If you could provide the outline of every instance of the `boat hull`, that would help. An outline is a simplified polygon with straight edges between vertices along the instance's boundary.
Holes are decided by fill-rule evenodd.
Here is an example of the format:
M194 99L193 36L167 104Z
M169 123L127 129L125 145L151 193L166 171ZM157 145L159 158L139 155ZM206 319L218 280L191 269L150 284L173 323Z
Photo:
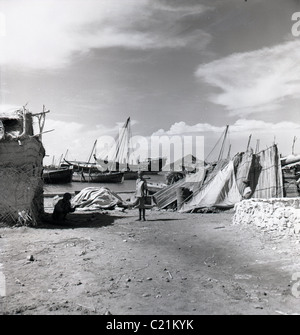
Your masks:
M102 172L96 173L75 172L74 172L72 177L72 181L75 182L82 182L103 183L122 183L124 180L124 173L119 172L105 173L100 173Z
M44 169L42 178L45 184L57 184L70 183L72 180L73 170L71 169L56 169L52 170L45 170Z
M138 177L138 172L136 171L125 171L124 174L124 179L127 180L136 180Z

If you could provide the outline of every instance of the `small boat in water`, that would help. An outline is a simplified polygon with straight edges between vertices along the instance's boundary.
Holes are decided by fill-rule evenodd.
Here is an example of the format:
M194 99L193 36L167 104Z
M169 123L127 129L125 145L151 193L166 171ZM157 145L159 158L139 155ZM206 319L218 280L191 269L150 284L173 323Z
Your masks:
M90 172L76 171L73 173L72 180L74 182L83 182L102 183L122 183L124 180L124 173L122 172Z
M102 183L122 183L124 180L124 172L114 171L102 171L101 166L96 163L89 162L97 144L97 140L96 140L93 147L89 160L86 162L69 161L65 159L63 160L65 161L64 166L72 166L73 170L72 181L75 182L81 182Z
M54 167L44 168L42 176L44 183L49 184L59 184L70 183L72 180L73 173L73 169L72 165L67 167Z
M130 117L128 117L124 125L119 131L116 141L115 146L112 146L110 150L103 152L99 157L94 152L93 156L98 166L110 171L119 172L124 172L124 180L136 180L138 176L138 171L144 171L144 173L148 175L157 174L162 171L162 169L166 163L167 157L148 158L144 161L140 161L139 157L135 159L135 164L133 161L134 152L132 148L136 146L132 143L132 139L131 124Z
M80 161L75 161L64 159L64 162L68 165L73 166L74 170L72 181L83 182L110 183L120 183L126 180L136 180L138 176L138 171L143 171L147 174L158 174L162 169L166 162L166 158L160 158L154 159L148 158L146 161L142 162L137 161L136 164L129 163L130 151L133 146L130 142L131 140L131 135L130 116L126 121L119 133L115 147L114 146L107 152L105 152L104 157L101 158L96 156L96 152L97 140L95 141L91 152L89 158L86 162ZM91 162L92 156L95 160L95 162ZM151 171L151 167L155 169L155 171Z

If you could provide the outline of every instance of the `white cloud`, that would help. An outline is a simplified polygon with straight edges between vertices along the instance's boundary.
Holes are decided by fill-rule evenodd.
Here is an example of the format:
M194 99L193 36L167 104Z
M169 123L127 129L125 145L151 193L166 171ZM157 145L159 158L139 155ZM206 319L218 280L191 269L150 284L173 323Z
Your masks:
M262 120L239 119L229 126L230 132L235 134L248 136L250 132L260 133L263 131L266 133L275 132L273 131L281 132L300 131L300 123L293 122L289 121L284 121L276 123L262 121ZM168 135L166 136L179 135L198 134L200 135L207 132L219 133L224 131L225 127L221 127L212 125L207 123L200 123L193 125L188 125L183 121L175 123L171 126L169 130L160 129L152 134L152 136L159 136Z
M13 112L21 108L23 107L21 106L10 104L0 104L0 112Z
M55 121L51 119L46 119L46 124L44 130L56 129L52 132L44 134L42 139L48 156L44 160L46 164L51 164L54 155L57 160L68 151L68 159L86 161L90 154L95 140L107 135L114 138L118 133L119 127L123 125L121 122L110 128L100 125L95 126L94 129L87 129L81 124L74 122L69 122ZM224 152L228 149L228 144L232 145L231 153L234 154L240 151L244 151L250 134L252 135L251 145L255 150L256 140L260 139L260 148L262 149L273 144L274 140L278 143L280 152L285 155L291 153L291 149L293 137L299 133L300 129L300 123L286 121L275 123L256 120L239 119L234 124L230 125L227 146ZM184 122L178 122L171 126L169 130L165 130L161 129L153 133L150 137L139 139L139 143L151 143L151 136L161 136L162 143L168 143L168 139L162 136L166 136L172 139L177 143L180 142L180 136L204 136L204 142L206 154L210 151L225 130L225 127L220 127L205 123L193 125L189 125ZM144 158L148 157L150 147L146 147L142 150L136 151ZM296 151L300 152L300 145L297 140L296 145ZM182 153L175 153L179 155Z
M17 0L12 1L6 0L2 10L5 15L6 29L6 36L0 38L0 63L18 65L34 68L59 68L66 65L74 54L87 52L93 48L121 47L126 48L143 49L183 47L192 42L199 47L204 46L209 42L211 36L201 31L181 34L181 27L179 22L184 9L184 14L193 13L200 14L206 10L203 6L181 7L177 10L166 10L166 6L161 9L159 1L143 0L129 0L125 2L118 0L75 0L71 1L65 0L29 0L25 1Z
M166 130L161 129L153 133L153 136L161 136L166 135L170 136L175 135L182 135L199 133L208 132L220 132L224 131L224 127L217 127L207 123L200 123L193 125L187 125L185 122L181 121L182 122L177 122L171 126L169 130L165 131Z
M224 106L231 115L245 115L253 113L275 110L281 109L283 103L288 99L300 97L300 65L299 61L300 53L300 40L295 40L268 48L257 50L251 52L234 54L222 59L217 60L207 64L200 65L196 71L196 75L199 79L219 89L221 93L211 94L210 99L213 103Z
M282 132L299 131L300 129L300 123L297 123L289 121L284 121L276 123L261 121L263 120L258 120L238 119L230 128L232 132L232 133L236 133L253 132L260 134L263 132L265 133Z
M229 130L226 144L228 149L229 144L233 145L231 151L233 154L245 150L250 135L252 135L251 146L255 149L258 140L261 149L271 146L274 142L278 144L280 152L287 154L291 153L291 148L293 139L300 131L300 123L287 121L277 122L266 122L261 120L239 119L229 126ZM152 136L190 136L204 136L204 140L206 151L210 151L220 138L226 127L220 127L205 123L201 123L194 125L189 125L184 122L178 122L171 126L169 130L161 129L155 132ZM298 150L300 153L300 143Z
M46 150L46 154L50 157L44 157L45 164L51 163L54 155L58 159L68 151L68 159L86 161L88 158L92 150L94 142L102 136L108 136L115 137L118 133L123 124L121 122L110 128L100 124L96 125L93 129L88 129L82 124L74 122L65 122L46 118L46 124L45 122L44 132L54 129L54 131L44 134L42 138L43 144Z

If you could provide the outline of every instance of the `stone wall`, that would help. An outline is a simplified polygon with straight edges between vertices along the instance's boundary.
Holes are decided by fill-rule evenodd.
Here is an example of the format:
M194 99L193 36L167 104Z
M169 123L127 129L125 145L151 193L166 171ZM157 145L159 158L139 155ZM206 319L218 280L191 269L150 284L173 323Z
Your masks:
M235 213L233 217L233 224L251 224L266 230L270 230L278 232L279 235L300 235L300 198L273 198L271 199L254 199L244 200L236 204L234 208Z

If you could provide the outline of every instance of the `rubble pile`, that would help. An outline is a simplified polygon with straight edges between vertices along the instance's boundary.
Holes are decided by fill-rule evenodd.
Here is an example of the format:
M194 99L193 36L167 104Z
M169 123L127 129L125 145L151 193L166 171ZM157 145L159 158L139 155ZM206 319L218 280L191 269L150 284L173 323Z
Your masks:
M234 208L235 213L233 217L233 224L252 224L263 229L276 231L282 235L300 235L300 198L273 198L271 199L254 199L244 200L236 204Z

